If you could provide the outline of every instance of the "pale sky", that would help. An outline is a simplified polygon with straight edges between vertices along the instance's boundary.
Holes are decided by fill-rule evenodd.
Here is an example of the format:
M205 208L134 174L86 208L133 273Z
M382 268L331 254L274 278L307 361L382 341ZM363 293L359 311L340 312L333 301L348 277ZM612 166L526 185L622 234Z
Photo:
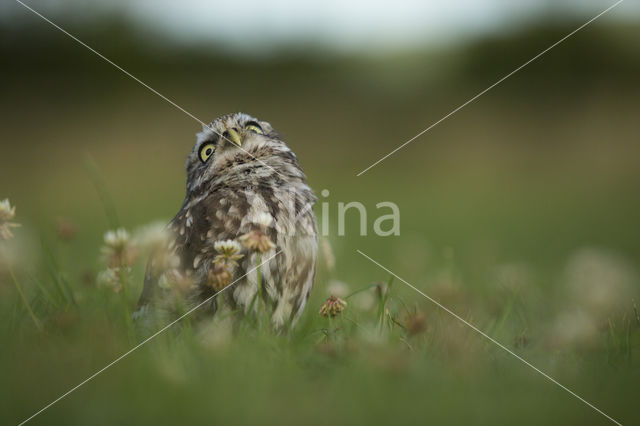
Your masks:
M227 0L223 1L183 0L22 0L27 4L62 24L94 19L105 11L119 11L135 19L141 27L159 31L178 41L213 40L230 47L252 50L295 45L308 41L339 50L395 49L417 45L429 45L453 42L482 33L512 28L541 17L567 17L585 21L613 4L615 0L473 0L428 1L406 0L385 1L367 0L322 0L318 1L292 0ZM640 19L640 1L626 0L600 19ZM11 0L5 0L0 8L5 20L28 12Z

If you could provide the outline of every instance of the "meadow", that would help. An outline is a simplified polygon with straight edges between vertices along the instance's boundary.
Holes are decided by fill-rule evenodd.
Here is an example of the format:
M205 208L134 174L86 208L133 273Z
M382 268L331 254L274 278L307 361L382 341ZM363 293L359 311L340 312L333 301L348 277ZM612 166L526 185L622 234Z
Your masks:
M233 334L227 317L196 321L190 316L135 351L33 419L32 424L164 424L193 423L254 424L606 424L612 422L357 253L359 249L624 425L640 423L637 405L640 373L638 181L638 47L631 43L638 26L595 26L552 52L362 176L356 174L567 32L571 25L539 27L454 48L390 53L378 56L311 55L303 51L273 58L235 58L215 49L150 49L119 23L84 31L86 41L205 121L239 109L271 122L297 154L316 193L329 189L330 234L323 238L314 290L306 310L292 335L282 336L252 326ZM0 243L1 423L20 423L140 342L129 321L141 288L146 258L141 251L122 292L98 283L106 266L101 252L105 232L123 227L135 236L152 223L166 223L178 209L184 195L184 160L200 128L194 121L59 34L37 27L17 34L3 28L2 56L14 58L2 68L0 195L16 207L14 237ZM391 201L400 206L400 236L379 237L371 232L378 202ZM359 201L368 208L367 236L360 236L358 216L348 214L345 236L337 235L337 202ZM320 308L332 294L348 302L335 318L319 315Z

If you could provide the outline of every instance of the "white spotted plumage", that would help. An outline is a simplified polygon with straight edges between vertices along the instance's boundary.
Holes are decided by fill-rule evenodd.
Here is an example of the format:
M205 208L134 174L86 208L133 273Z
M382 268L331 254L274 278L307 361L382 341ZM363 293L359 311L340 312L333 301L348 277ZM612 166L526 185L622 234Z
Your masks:
M215 312L221 304L246 311L258 288L255 268L259 261L277 255L260 268L265 288L263 296L273 308L272 322L278 328L296 321L302 313L313 284L317 252L316 221L311 208L316 199L294 154L269 124L243 113L237 113L220 117L198 134L197 141L185 164L187 175L187 193L181 209L167 227L173 232L176 253L181 257L180 275L189 275L194 279L185 296L193 305L215 294L207 284L207 277L216 254L215 243L224 240L233 240L257 227L262 228L275 244L274 248L260 256L245 250L234 275L234 288L222 295L221 301L215 298L204 309L211 313ZM167 271L158 271L148 266L143 292L139 303L141 307L154 306L158 300L171 296L156 290L158 279ZM201 147L214 144L215 148L210 158L203 162L199 152ZM240 147L224 136L231 130L241 139ZM249 122L253 126L257 125L261 132L250 130Z

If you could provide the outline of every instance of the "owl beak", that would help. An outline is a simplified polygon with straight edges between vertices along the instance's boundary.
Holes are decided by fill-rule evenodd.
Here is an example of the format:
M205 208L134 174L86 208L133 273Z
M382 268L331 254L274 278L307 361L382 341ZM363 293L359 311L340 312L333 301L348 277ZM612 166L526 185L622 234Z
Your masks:
M242 144L242 139L240 135L236 129L234 128L230 128L224 133L224 137L230 141L234 143L240 147Z

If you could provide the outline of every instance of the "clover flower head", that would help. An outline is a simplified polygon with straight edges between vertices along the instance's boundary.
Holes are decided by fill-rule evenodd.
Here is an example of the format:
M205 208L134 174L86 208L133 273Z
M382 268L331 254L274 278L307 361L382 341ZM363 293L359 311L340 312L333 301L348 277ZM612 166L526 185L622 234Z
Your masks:
M122 290L122 283L120 279L120 272L119 268L108 268L98 273L96 280L98 286L110 289L111 290L116 293L120 293Z
M104 236L104 245L102 249L103 254L107 263L110 268L114 268L124 266L132 266L138 256L138 252L131 240L129 233L124 228L118 228L120 229L108 231Z
M171 289L176 291L180 294L185 295L192 290L195 283L195 281L191 273L179 270L180 269L170 269L161 275L158 281L158 287L165 289Z
M341 313L345 309L347 305L346 301L340 298L335 296L330 296L321 307L319 311L319 314L324 317L334 317Z
M265 253L272 249L276 247L272 240L263 231L259 230L253 230L239 237L240 242L248 249L252 251L256 251L261 253Z
M330 280L327 286L327 292L329 296L346 297L350 292L349 286L345 283L341 281L337 280Z
M269 227L273 223L273 219L272 215L267 212L261 212L252 218L252 222L259 225L263 228Z
M213 288L217 292L221 291L226 287L231 284L233 275L232 269L232 265L224 265L213 263L209 271L208 276L207 284Z
M216 251L225 256L228 257L232 256L236 254L241 250L241 246L237 241L228 239L228 240L217 241L213 244Z
M216 241L214 244L214 248L219 254L214 259L214 263L220 266L237 266L237 261L241 259L244 255L240 253L241 247L240 243L234 240L224 240L220 241Z
M7 199L3 199L5 200L0 201L0 220L10 220L14 218L15 214L15 206L12 207L9 200Z
M0 240L8 240L14 237L12 231L11 233L11 228L19 227L20 225L11 221L15 216L16 207L11 205L8 199L3 199L5 200L0 201Z
M132 239L132 242L143 251L153 252L159 249L163 249L168 246L171 240L171 232L163 222L155 222L148 224L141 227L136 230Z
M179 256L176 254L174 240L172 237L172 232L166 225L161 222L155 222L142 226L136 230L131 240L131 247L135 248L136 252L139 252L149 256L151 266L154 271L161 272L179 267L180 261Z
M104 241L106 246L113 248L118 248L123 247L129 244L130 239L130 235L126 230L122 228L118 228L117 230L111 230L106 232L104 236Z

